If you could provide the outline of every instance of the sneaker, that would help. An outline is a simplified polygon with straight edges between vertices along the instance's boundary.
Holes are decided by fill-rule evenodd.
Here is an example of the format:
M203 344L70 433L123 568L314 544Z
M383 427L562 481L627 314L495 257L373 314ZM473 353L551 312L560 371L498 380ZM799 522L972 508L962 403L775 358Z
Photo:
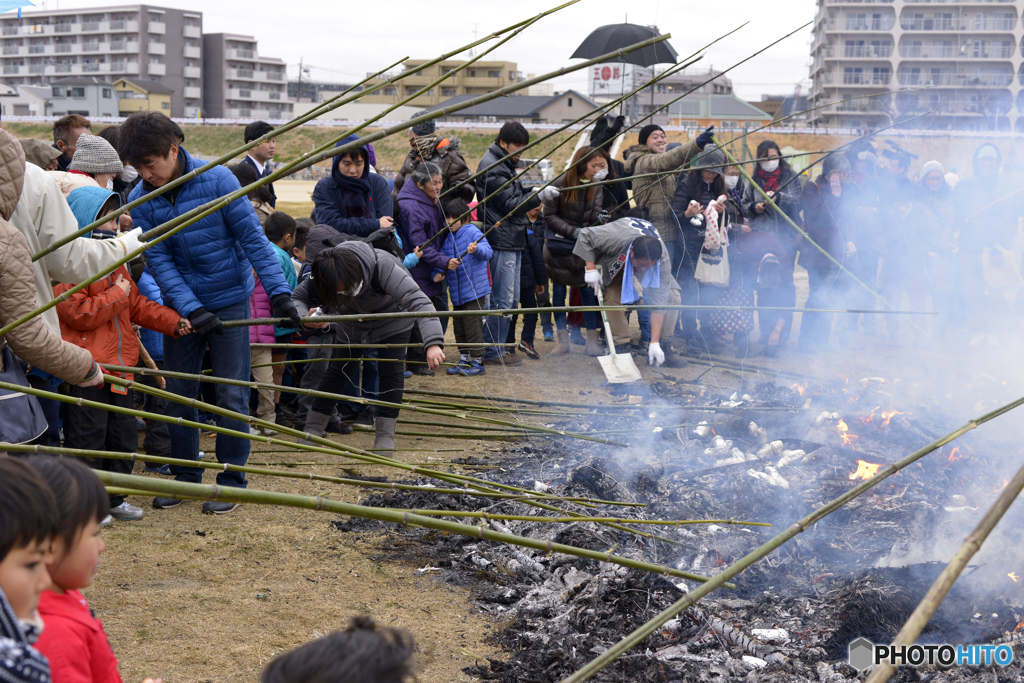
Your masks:
M152 463L144 467L144 471L152 474L156 474L166 476L173 476L167 464L160 464Z
M450 367L446 369L446 374L451 375L455 375L459 374L462 369L470 367L469 363L460 362L457 366Z
M154 509L168 509L176 507L183 502L181 499L166 497L155 497L153 500L152 505Z
M412 374L422 376L433 376L435 375L434 371L430 369L425 365L415 365L412 370Z
M101 527L105 527L111 524L113 520L112 516L108 514L100 523Z
M583 336L579 327L570 327L570 340L572 344L579 345L586 345L586 340Z
M197 460L202 460L206 457L204 456L206 455L204 451L200 450L199 452L198 450Z
M522 341L518 344L517 348L525 353L529 358L534 359L540 359L540 355L535 349L532 343L524 341Z
M136 425L137 431L144 431L146 428L146 423L143 419L136 417Z
M237 509L241 505L238 503L212 501L208 501L203 503L202 510L203 514L214 515L221 515L230 513Z
M372 426L375 424L376 412L374 406L363 406L363 407L358 414L353 420L353 424L357 424L367 426Z
M413 374L412 371L407 370L403 372L403 377L407 379L412 377Z
M342 421L338 417L332 416L325 430L330 433L345 434L351 434L353 431L352 427Z
M257 430L258 434L264 437L271 437L278 434L278 432L272 429L265 427L260 426Z
M646 358L649 354L649 341L641 341L637 346L635 352L637 356L644 357Z
M517 366L522 364L522 359L514 355L505 354L496 358L485 358L482 363L486 365L511 366Z
M297 415L282 403L278 403L275 408L275 423L286 426L293 425L297 419Z
M554 342L556 341L553 330L545 330L543 333L543 342Z
M623 344L617 345L615 347L615 354L632 354L632 342L628 342Z
M144 518L144 512L142 508L131 505L124 500L120 505L110 508L110 515L117 519L124 521L136 521Z
M479 360L474 359L466 366L460 366L459 373L464 376L472 376L484 374L486 370L482 362Z

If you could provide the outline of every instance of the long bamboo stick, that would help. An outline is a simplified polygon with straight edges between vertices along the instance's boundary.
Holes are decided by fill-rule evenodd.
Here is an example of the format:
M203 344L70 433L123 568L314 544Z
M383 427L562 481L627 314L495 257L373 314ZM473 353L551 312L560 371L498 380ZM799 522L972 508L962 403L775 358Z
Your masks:
M971 559L980 549L992 531L1018 497L1024 486L1024 466L1022 466L1004 488L995 502L976 526L932 585L891 643L891 647L897 647L913 644L927 625L958 578ZM875 667L868 678L866 683L885 683L897 669L887 660Z
M623 558L615 555L577 548L572 546L496 532L488 529L435 519L410 513L338 502L318 496L314 497L237 488L186 483L100 471L96 471L99 478L106 484L135 490L150 491L177 498L303 508L394 523L404 526L419 526L462 535L474 538L530 548L548 553L555 552L603 562L608 562L667 576L674 576L700 582L709 579L665 566Z
M668 608L654 617L566 679L561 683L581 683L591 678L626 651L638 645L648 636L676 615L694 604L724 583L818 522L894 474L972 430L1024 404L1024 396L967 423L962 427L916 451L897 462L884 467L873 477L863 482L796 522L786 530L748 554L701 586L690 592Z
M269 343L259 343L251 342L249 348L316 349L371 349L394 348L422 348L422 343L375 344L316 344L294 343L283 344ZM484 348L491 345L484 343L458 343L459 348ZM516 342L492 345L504 347L517 347ZM365 360L375 360L370 357Z
M547 523L580 522L606 522L629 523L666 526L681 526L699 524L725 524L729 525L770 527L771 523L750 522L735 520L638 520L630 518L592 517L550 517L523 515L500 514L478 511L411 509L398 510L426 516L439 517L447 516L505 521L534 521Z

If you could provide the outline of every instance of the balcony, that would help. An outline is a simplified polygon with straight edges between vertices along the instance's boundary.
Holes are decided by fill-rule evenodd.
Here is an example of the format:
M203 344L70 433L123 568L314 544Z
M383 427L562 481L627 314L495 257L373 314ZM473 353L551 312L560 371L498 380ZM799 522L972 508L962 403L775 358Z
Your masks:
M185 26L183 30L184 37L189 38L200 39L202 35L201 27L195 26Z
M68 74L72 73L73 65L68 63L57 63L54 68L55 73L60 74Z
M161 76L166 75L166 65L161 63L151 63L147 65L147 71L148 75L157 75Z
M57 43L53 46L54 48L54 54L69 54L73 52L74 44L70 43Z
M894 24L893 18L874 20L865 20L861 19L847 18L840 29L839 23L834 20L828 21L827 28L831 30L860 31L891 31Z
M101 71L101 65L97 63L87 63L82 65L82 73L98 73ZM103 66L107 65L102 65Z
M202 90L198 87L184 87L184 97L187 99L200 99L202 95Z
M81 44L81 52L86 53L95 53L101 51L101 44L98 42L85 42Z
M192 46L184 46L184 57L194 59L201 59L201 48Z
M17 66L4 66L3 71L4 75L17 75L21 73L21 68L23 67Z
M73 29L73 24L69 23L59 23L54 26L54 33L59 34L71 33Z
M20 46L3 46L3 55L18 55L22 52Z
M108 51L113 52L123 52L126 50L127 42L122 40L109 43Z
M41 64L31 65L28 68L28 74L38 74L40 75L45 73L45 65Z
M891 74L887 73L843 73L842 85L887 85L891 80Z
M139 22L134 20L118 20L109 22L109 31L114 32L118 32L139 33Z
M272 118L269 110L265 109L260 109L236 107L230 107L225 109L225 118L255 119L267 119Z
M843 58L865 58L886 59L892 56L893 46L890 42L889 44L877 46L843 46L842 51ZM832 48L830 47L826 53L826 57L832 58Z
M909 59L953 59L956 55L956 51L953 47L949 46L930 47L926 46L905 46L900 46L900 56Z
M28 54L33 55L37 55L44 54L46 50L46 46L42 45L30 45L28 48Z
M184 76L187 78L192 78L196 79L201 78L201 67L187 66L184 69Z
M166 45L162 43L149 42L147 46L148 54L159 55L166 55Z
M7 36L14 36L20 34L20 27L16 26L4 26L2 30L2 35Z
M229 60L252 60L256 59L256 53L254 50L231 48L226 50L226 58Z
M100 32L100 22L96 21L91 21L89 22L83 22L80 26L80 32Z
M951 18L929 19L916 18L914 19L905 19L901 20L901 28L905 31L952 31L957 30L957 25Z
M147 27L147 32L151 34L155 34L162 35L166 34L166 24L162 22L149 21Z
M255 75L253 70L249 69L227 69L227 80L255 80Z
M110 63L110 73L115 74L139 74L140 70L138 62L115 61Z

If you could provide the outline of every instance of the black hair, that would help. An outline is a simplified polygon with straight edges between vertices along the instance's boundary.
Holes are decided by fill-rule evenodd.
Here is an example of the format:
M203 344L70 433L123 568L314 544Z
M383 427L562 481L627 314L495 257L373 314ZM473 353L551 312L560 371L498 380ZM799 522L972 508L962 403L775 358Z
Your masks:
M247 144L252 141L262 137L267 134L275 130L275 127L270 124L263 121L255 121L248 124L244 130L244 142Z
M779 156L783 156L781 150L775 140L767 139L760 142L756 149L756 159L766 159L770 150L774 149ZM786 159L778 158L779 164L783 175L791 174L792 172L790 165Z
M129 115L118 131L118 151L120 158L126 160L133 165L138 165L151 156L166 157L173 146L180 143L184 137L179 126L164 114L153 111L141 111Z
M91 132L91 122L86 118L78 114L70 114L57 120L53 125L53 135L54 143L61 141L69 144L72 131L78 128L84 128Z
M413 676L411 660L415 645L411 635L398 629L377 626L369 616L354 617L346 630L334 632L277 657L265 668L260 677L260 683L403 683Z
M116 151L118 148L118 143L119 125L111 125L105 127L98 132L97 135L106 140Z
M502 142L523 146L528 145L530 137L528 132L522 124L518 122L510 121L503 124L495 140L496 144Z
M26 459L26 463L40 475L52 491L56 501L56 517L54 527L54 533L64 539L66 548L70 550L82 529L91 521L101 522L109 513L109 497L102 482L92 470L78 459L43 455L34 455Z
M56 499L45 479L22 459L14 457L0 457L0 562L13 549L48 540L53 534L59 513Z
M254 166L248 163L243 162L239 162L230 169L238 181L241 187L247 187L253 184L259 180L261 176ZM266 184L252 190L247 197L258 202L268 204L273 201L273 196L270 189Z
M369 152L365 146L360 147L340 154L335 157L339 163L342 159L349 158L352 162L362 159L365 167L364 169L364 173L367 171L370 164L369 159Z
M702 174L702 170L713 170L711 169L696 169L688 171L685 181L691 197L694 198L701 196L704 190L706 184L703 179ZM719 170L711 184L711 194L715 199L725 193L725 188L723 175ZM724 170L724 167L720 170Z
M108 197L107 199L100 208L95 219L98 219L120 208L121 206L121 195L115 193Z
M301 250L305 247L310 227L303 225L301 225L302 221L306 221L310 220L301 218L296 220L295 240L292 248Z
M297 228L295 220L289 215L280 211L273 211L266 219L264 226L264 230L269 241L276 244L287 236L295 233Z
M316 225L316 222L312 219L308 217L301 217L296 219L296 224L299 229L305 228L307 231Z
M456 197L446 201L443 206L443 213L446 218L454 218L463 217L467 218L470 210L468 204L461 198Z
M632 242L633 259L636 258L653 261L659 261L663 253L663 249L661 241L658 237L648 236L641 236Z
M362 267L358 258L352 250L339 245L335 247L321 250L317 255L312 264L311 273L317 292L320 298L328 308L336 309L341 306L342 298L338 291L347 288L363 279Z

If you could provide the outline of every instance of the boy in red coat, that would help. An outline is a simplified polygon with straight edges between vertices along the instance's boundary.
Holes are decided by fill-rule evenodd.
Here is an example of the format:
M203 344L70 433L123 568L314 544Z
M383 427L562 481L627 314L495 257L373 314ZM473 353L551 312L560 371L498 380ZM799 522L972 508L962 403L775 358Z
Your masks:
M191 331L191 323L173 310L149 300L140 293L126 268L122 266L110 274L80 291L56 306L63 339L90 351L96 362L137 367L139 360L139 343L132 323L167 335L180 336ZM65 447L100 451L133 452L138 449L137 424L133 416L69 403L64 423ZM73 191L67 198L82 227L118 208L119 196L102 188L83 187ZM120 386L106 384L98 388L72 387L72 395L78 398L134 410L133 392ZM110 516L123 520L137 520L143 517L142 509L128 504L124 496L111 494L110 499ZM131 474L133 464L130 460L91 459L89 464L97 469ZM60 284L53 288L55 298L76 285ZM130 380L134 377L129 373L112 373Z

